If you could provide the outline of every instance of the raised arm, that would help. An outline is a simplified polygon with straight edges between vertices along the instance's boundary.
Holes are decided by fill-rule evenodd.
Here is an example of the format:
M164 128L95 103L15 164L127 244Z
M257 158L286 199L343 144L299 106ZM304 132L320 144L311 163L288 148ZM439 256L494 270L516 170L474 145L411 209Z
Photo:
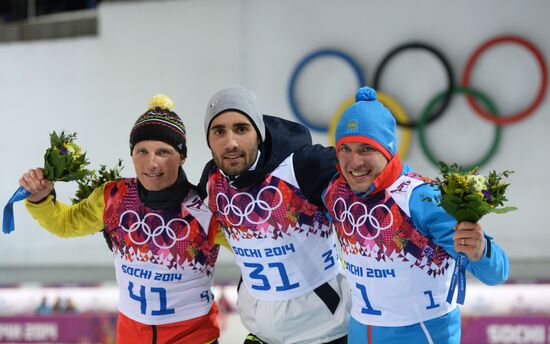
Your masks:
M73 237L86 235L101 231L104 227L103 222L103 212L105 204L103 193L104 189L104 185L94 190L88 198L75 205L67 205L57 201L52 193L54 189L54 184L44 178L43 171L41 168L28 170L20 179L20 185L32 194L26 199L25 204L27 209L33 218L43 227L50 232L61 237Z

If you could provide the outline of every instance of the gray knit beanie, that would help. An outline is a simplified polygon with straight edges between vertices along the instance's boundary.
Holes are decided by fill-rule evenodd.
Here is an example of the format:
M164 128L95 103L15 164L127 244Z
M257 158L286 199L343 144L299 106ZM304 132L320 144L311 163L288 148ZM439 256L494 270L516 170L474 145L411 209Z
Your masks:
M247 116L255 127L262 142L265 138L265 126L263 121L263 117L260 111L260 104L253 92L243 87L240 86L223 89L212 96L208 103L204 123L204 127L208 142L208 134L211 121L218 115L223 112L233 110L241 113Z

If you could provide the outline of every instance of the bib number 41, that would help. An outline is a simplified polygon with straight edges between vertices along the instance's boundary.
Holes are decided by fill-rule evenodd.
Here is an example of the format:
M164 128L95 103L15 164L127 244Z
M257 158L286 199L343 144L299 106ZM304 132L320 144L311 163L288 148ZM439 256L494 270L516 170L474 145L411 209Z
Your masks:
M156 310L151 310L151 316L157 316L173 314L175 313L175 308L167 308L166 288L152 287L151 286L149 296L146 295L146 287L142 285L139 288L139 293L137 294L134 293L134 285L130 280L128 287L129 297L133 300L140 302L140 308L141 314L147 314L147 298L151 299L158 296L160 305L160 309Z

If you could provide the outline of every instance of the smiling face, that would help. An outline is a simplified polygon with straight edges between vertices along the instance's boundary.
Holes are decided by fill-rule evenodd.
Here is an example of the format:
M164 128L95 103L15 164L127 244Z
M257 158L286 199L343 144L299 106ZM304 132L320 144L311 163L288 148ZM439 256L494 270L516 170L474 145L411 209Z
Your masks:
M211 150L213 159L216 164L226 175L233 176L239 175L250 168L256 160L260 141L256 131L253 125L248 117L236 111L227 111L218 115L211 121L208 133L208 140Z
M146 140L137 143L132 150L132 157L137 178L145 188L150 191L159 191L167 188L173 185L177 179L180 166L184 163L185 159L176 151L174 147L162 141L150 140Z
M338 149L337 156L339 161L341 172L352 190L356 192L367 192L371 186L374 179L379 176L388 163L388 161L382 153L374 147L368 144L360 142L347 142L341 144Z

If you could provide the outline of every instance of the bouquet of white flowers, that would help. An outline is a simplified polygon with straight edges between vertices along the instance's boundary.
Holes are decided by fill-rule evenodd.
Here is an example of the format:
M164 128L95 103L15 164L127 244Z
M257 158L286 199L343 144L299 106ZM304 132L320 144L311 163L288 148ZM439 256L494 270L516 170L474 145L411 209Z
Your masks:
M441 197L435 200L446 212L459 222L466 221L476 223L485 215L491 213L504 213L518 209L514 207L502 207L506 199L505 192L509 184L502 181L502 179L509 176L513 171L506 171L499 173L492 171L486 177L477 174L478 168L467 170L456 164L449 166L440 160L439 165L441 176L436 178L432 185L440 191ZM458 292L457 303L463 304L465 296L465 269L467 262L467 258L465 254L459 252L456 262L447 299L447 302L452 303L455 288L458 282Z
M459 222L466 221L473 222L477 222L485 215L491 213L504 213L518 209L515 207L502 207L506 200L505 192L509 184L502 181L503 177L508 177L513 171L505 171L501 173L491 171L487 177L477 174L478 168L470 170L466 170L456 164L449 166L442 162L439 162L441 177L436 178L433 184L441 193L441 199L437 200L439 205L448 213Z

